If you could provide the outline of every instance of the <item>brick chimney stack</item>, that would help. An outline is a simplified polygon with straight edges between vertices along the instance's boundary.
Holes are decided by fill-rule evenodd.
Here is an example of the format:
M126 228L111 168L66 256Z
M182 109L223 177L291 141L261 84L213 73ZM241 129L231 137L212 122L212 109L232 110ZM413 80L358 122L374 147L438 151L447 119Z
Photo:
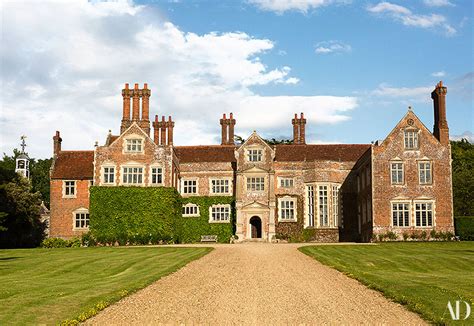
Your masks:
M62 139L60 136L60 132L58 131L57 130L55 136L53 136L53 154L56 155L61 151L61 147Z
M305 144L305 128L306 120L303 113L301 113L301 117L299 119L297 114L295 113L294 119L292 119L293 131L293 143L296 144Z
M233 118L233 114L231 111L229 121L229 131L228 144L230 145L234 145L234 130L236 122L237 121Z
M227 121L226 115L224 112L222 120L221 118L220 120L221 128L221 136L222 140L221 141L221 145L226 145L227 143L228 126Z
M138 85L138 83L135 83L133 92L132 116L132 120L137 121L138 121L140 116L139 107L140 95Z
M158 118L158 115L155 115L155 119L153 123L154 133L154 137L153 137L155 144L162 146L168 146L166 145L173 146L173 129L175 124L170 115L167 122L165 119L165 116L162 116L161 122Z
M149 98L151 95L151 91L148 87L146 82L143 89L139 89L139 85L137 82L134 86L134 89L129 89L129 85L127 82L124 89L122 89L123 103L123 116L121 126L121 133L123 133L126 129L130 127L133 122L137 122L140 127L150 136L149 106ZM130 118L130 100L132 97L132 118ZM141 115L140 112L140 100L141 102Z
M232 114L231 112L229 118L227 118L225 112L222 119L220 119L221 128L222 128L221 132L222 138L221 145L234 145L234 137L235 127L236 121L233 116L233 112Z
M434 108L434 123L433 132L434 136L438 139L441 144L445 145L449 145L449 130L447 121L446 116L446 100L447 88L443 84L441 80L430 95L433 100Z

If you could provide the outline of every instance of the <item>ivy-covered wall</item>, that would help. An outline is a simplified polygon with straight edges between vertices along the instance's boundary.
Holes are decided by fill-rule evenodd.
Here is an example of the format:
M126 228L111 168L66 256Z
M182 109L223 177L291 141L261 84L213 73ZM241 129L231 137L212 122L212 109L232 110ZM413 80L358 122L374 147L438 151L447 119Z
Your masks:
M235 234L235 201L234 197L226 196L203 197L191 197L182 199L182 204L192 203L199 206L200 216L198 217L186 217L180 216L177 222L177 242L188 243L200 242L201 235L217 235L219 241L217 242L228 243L232 235ZM209 223L209 207L218 204L231 204L231 212L230 223Z
M113 243L117 242L122 245L128 244L142 244L176 241L176 221L181 218L181 199L179 194L174 188L162 187L103 187L95 186L90 188L90 233L101 243Z

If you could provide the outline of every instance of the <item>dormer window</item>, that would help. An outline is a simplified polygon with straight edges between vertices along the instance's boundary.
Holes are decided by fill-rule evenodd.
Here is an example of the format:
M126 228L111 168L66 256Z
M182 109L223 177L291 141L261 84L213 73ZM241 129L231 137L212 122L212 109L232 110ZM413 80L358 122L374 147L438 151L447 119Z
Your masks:
M249 162L261 162L262 160L262 149L250 149L248 150L247 151L247 157Z
M142 152L142 139L137 138L134 138L130 139L126 139L126 152L133 153L138 153Z
M405 149L418 149L419 144L418 139L418 130L408 129L404 131L404 145Z

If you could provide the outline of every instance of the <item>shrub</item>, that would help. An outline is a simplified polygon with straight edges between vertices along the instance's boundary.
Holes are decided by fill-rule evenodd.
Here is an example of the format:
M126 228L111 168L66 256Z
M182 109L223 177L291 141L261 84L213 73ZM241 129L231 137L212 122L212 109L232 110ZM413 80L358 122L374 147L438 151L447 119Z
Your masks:
M420 234L419 238L424 241L427 239L427 233L424 229Z
M402 235L404 241L407 241L410 236L407 232L403 232Z
M94 238L90 232L88 232L83 234L82 234L81 238L81 242L83 246L88 247L96 246L97 242L95 238Z
M437 233L434 229L430 231L430 239L437 239Z
M461 217L455 217L454 222L456 235L459 236L460 240L463 240L470 241L474 240L474 217L463 216Z
M398 239L398 235L395 233L391 231L388 231L385 236L387 238L392 241L394 241Z
M378 238L380 242L384 241L386 235L384 234L378 234Z
M81 240L77 238L74 238L69 240L65 240L61 238L48 238L44 240L43 240L41 244L41 247L46 248L57 248L76 247L81 247Z
M416 232L412 232L410 236L410 237L412 240L416 240L420 238L418 233Z
M228 243L235 232L235 212L234 197L228 196L195 196L197 197L182 198L182 204L192 203L198 205L200 216L192 217L183 217L181 214L181 206L179 216L177 220L175 231L176 231L176 240L180 243L191 243L200 242L201 236L204 235L217 235L218 242L224 243ZM218 204L227 204L231 205L231 210L230 223L209 223L209 208L213 205L217 205Z
M101 187L95 186L90 188L90 234L99 243L112 245L141 244L175 241L176 221L181 215L181 201L180 196L174 188L166 187Z

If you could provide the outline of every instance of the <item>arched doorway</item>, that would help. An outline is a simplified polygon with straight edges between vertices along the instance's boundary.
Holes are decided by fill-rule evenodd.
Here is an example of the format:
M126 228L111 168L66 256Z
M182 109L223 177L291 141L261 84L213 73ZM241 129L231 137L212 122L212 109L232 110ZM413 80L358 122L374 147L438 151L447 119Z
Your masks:
M251 233L251 238L261 238L262 236L262 224L261 220L258 216L254 216L250 219Z

